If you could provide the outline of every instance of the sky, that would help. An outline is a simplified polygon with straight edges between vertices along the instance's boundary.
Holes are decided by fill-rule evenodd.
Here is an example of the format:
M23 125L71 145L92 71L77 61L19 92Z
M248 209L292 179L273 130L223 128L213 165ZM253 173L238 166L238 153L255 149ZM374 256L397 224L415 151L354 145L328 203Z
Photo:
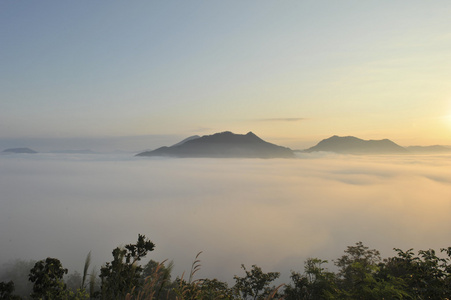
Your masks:
M335 135L351 135L366 139L391 139L403 146L414 145L451 144L451 3L447 1L269 1L132 1L7 1L0 1L0 138L5 146L27 146L27 141L46 140L71 141L70 147L78 147L74 141L89 141L87 148L96 148L95 141L124 138L128 141L114 147L140 150L155 147L162 141L167 145L187 136L211 134L227 130L244 134L251 131L267 141L296 149L311 147L322 139ZM140 142L131 142L130 137L136 137ZM141 142L148 139L148 147Z
M422 250L446 248L450 246L451 228L449 218L451 214L451 156L428 155L359 156L318 153L312 154L299 154L299 159L195 159L139 158L126 154L84 155L39 153L32 155L0 155L0 266L15 259L40 260L49 257L58 258L69 272L82 271L86 255L91 251L93 268L98 271L103 264L112 260L111 252L116 247L136 242L138 234L143 234L155 243L156 247L145 259L174 261L173 278L188 273L196 254L201 251L201 268L196 278L214 278L234 284L233 275L244 276L241 263L247 267L256 264L266 272L281 272L282 282L289 283L290 271L302 272L306 258L315 257L330 261L325 267L334 270L333 260L339 258L347 247L360 241L371 249L379 250L383 258L396 256L393 248Z

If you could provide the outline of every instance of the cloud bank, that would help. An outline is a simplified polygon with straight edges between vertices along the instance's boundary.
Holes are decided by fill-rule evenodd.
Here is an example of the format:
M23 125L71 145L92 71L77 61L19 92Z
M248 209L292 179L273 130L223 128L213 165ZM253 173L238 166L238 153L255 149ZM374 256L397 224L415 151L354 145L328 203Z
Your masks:
M384 257L394 255L392 248L437 249L450 246L451 184L451 156L353 156L321 154L302 155L297 159L174 159L138 158L127 156L37 154L32 156L0 156L0 217L1 263L13 258L38 259L57 256L70 271L81 269L87 252L92 251L94 264L98 267L111 259L111 251L117 246L135 242L138 233L144 234L156 243L156 249L147 257L156 260L172 259L175 263L174 277L189 269L191 263L198 251L203 251L200 277L212 277L231 282L234 274L241 274L240 265L258 264L266 271L279 271L287 279L291 270L302 271L305 258L314 257L331 260L341 255L346 247L360 240L369 247L379 249Z

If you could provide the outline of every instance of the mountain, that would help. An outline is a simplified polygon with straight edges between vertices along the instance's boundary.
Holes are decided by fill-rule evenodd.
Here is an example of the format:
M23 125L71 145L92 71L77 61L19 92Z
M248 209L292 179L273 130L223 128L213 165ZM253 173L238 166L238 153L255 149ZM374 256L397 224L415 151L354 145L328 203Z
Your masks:
M192 157L237 158L290 158L294 157L293 151L288 148L275 145L267 142L261 139L251 132L245 135L237 134L230 132L224 132L195 138L188 138L181 142L169 147L162 147L152 151L148 151L137 154L137 156L158 156L181 157Z
M323 151L340 153L351 154L396 154L409 153L406 149L387 139L379 140L363 140L355 137L349 136L345 137L334 136L330 137L321 141L315 146L308 149L304 150L304 152L310 152Z
M173 145L172 147L179 146L182 144L183 144L188 141L200 138L200 136L198 135L193 135L195 136L191 136Z
M38 152L33 150L29 148L9 148L11 149L7 149L1 152L6 153L24 153L31 154L38 153Z
M432 146L410 146L406 148L409 152L413 153L422 154L444 153L448 153L451 152L451 148L439 145L434 145Z

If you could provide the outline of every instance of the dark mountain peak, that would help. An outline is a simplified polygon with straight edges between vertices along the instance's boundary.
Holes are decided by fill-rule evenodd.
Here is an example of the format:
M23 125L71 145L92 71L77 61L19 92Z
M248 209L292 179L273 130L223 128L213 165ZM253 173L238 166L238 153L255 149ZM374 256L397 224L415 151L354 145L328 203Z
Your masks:
M183 144L189 141L200 138L200 136L198 135L195 135L191 136L173 145L174 146L178 146Z
M235 134L229 131L225 131L223 132L217 133L210 135L206 135L194 140L188 142L191 143L198 143L196 144L205 143L217 143L232 144L251 143L256 142L263 141L250 131L247 135L239 134Z
M211 135L207 135L180 143L170 147L162 147L152 151L148 151L140 153L136 156L162 156L185 157L237 157L260 158L287 157L295 157L291 149L275 145L267 142L261 139L252 132L247 133L246 135L240 134L235 134L229 131L217 133Z
M246 137L249 137L247 138L255 140L260 141L264 141L252 132L248 132L246 135Z
M363 140L354 136L341 136L335 135L328 139L344 140Z
M224 132L215 133L211 135L204 135L207 136L227 136L236 135L230 131L222 131Z
M325 140L352 140L357 141L355 140L363 141L363 140L354 136L343 136L333 135L333 136Z
M342 136L334 135L330 137L319 142L322 143L341 143L358 142L365 141L361 139L353 136Z
M351 136L340 137L340 136L335 135L331 137L323 140L319 142L317 146L326 147L335 147L337 146L342 147L343 145L347 145L359 143L364 142L364 141L358 138Z
M312 152L321 151L342 153L355 154L379 154L402 153L406 153L407 150L388 139L378 140L365 140L352 136L348 136L342 137L335 135L331 137L321 141L315 146L305 150L305 152Z
M24 153L31 154L38 153L38 152L33 150L29 148L9 148L11 149L7 149L1 152L6 153Z

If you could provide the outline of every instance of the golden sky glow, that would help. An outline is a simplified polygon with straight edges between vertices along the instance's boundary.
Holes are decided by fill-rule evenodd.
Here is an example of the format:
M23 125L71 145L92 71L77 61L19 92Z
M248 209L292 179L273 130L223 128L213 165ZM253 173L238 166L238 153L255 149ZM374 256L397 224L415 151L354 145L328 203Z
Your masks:
M420 144L451 144L451 128L447 119L450 114L451 80L451 7L450 1L364 1L283 1L228 1L220 2L188 1L117 3L101 1L83 3L46 0L27 4L11 1L1 2L0 26L7 29L2 34L0 82L0 138L165 135L187 136L229 130L239 133L251 131L274 142L290 142L284 146L298 148L332 135L353 135L365 139L389 138L403 145Z

